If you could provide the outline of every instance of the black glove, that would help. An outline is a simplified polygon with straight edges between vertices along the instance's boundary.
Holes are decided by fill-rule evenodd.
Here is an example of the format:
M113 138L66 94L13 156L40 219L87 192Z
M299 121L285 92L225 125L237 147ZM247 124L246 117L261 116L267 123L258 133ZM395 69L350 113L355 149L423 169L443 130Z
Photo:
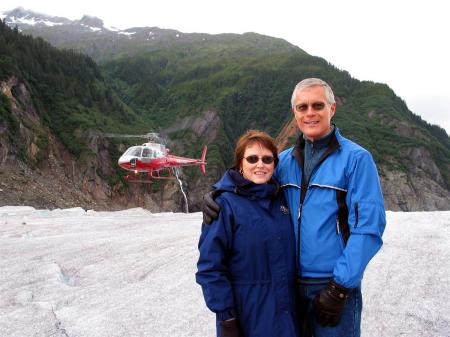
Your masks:
M240 330L240 328L238 324L237 319L230 319L232 320L222 321L220 323L220 337L243 337L243 335Z
M213 200L223 192L219 190L212 190L204 195L203 198L203 205L202 209L203 213L203 223L206 224L210 224L213 220L217 219L220 211L220 206Z
M338 324L349 293L351 289L346 288L338 284L331 280L326 288L321 290L316 296L313 301L314 309L317 322L322 326L328 326L333 327Z

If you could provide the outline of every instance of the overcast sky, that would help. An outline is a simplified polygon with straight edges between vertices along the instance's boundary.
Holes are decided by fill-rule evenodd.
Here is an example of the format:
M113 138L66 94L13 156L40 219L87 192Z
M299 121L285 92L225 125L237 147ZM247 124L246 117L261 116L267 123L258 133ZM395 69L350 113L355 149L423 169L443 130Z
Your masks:
M19 6L46 14L66 17L70 19L80 19L84 13L102 18L106 25L124 28L147 26L176 29L182 32L227 33L255 32L284 39L313 55L322 57L340 69L346 70L356 79L387 83L407 104L409 109L431 123L443 127L450 135L450 72L448 43L450 27L446 0L411 1L401 0L396 1L388 0L369 1L361 0L343 0L297 1L281 0L264 1L235 0L217 1L209 0L107 1L79 0L75 1L21 0L1 0L0 11L10 10Z

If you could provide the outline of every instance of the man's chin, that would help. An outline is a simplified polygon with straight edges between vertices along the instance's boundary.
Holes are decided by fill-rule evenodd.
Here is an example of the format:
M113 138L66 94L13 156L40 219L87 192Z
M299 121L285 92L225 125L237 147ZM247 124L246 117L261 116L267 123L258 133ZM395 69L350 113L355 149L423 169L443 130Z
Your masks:
M309 130L305 130L307 131L303 132L304 137L311 141L313 141L318 138L317 133L318 132L312 132Z
M309 128L304 128L301 130L304 137L311 141L314 141L319 139L323 137L327 134L327 131L321 130L317 128L311 127L307 127Z

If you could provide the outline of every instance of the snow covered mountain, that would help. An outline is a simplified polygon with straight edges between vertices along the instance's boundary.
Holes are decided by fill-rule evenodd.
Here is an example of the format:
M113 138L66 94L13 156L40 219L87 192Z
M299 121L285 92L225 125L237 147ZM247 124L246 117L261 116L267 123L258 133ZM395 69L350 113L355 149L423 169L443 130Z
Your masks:
M152 213L142 209L132 209L116 212L96 212L79 208L48 210L37 210L31 207L0 207L0 336L16 337L31 336L41 337L54 336L125 337L132 336L179 337L188 336L202 337L214 335L214 315L206 309L200 289L194 277L198 255L197 246L202 214ZM376 337L381 336L448 337L450 329L450 219L450 212L426 212L404 213L388 212L383 248L370 263L363 282L364 304L362 330L362 337Z
M9 26L13 26L17 25L20 30L32 29L32 27L43 27L45 26L50 27L66 25L76 26L81 30L86 31L90 30L95 32L103 30L108 31L120 31L119 29L112 27L105 27L103 21L99 18L86 15L81 18L83 19L73 21L63 17L51 16L33 11L24 9L22 6L9 11L2 13L2 17Z
M71 22L69 19L61 17L51 16L31 11L26 10L22 7L18 7L18 8L5 12L1 14L1 18L4 19L7 24L11 26L17 25L19 29L34 26L48 26L50 27L59 25L70 24Z
M17 27L21 32L42 38L58 48L64 48L77 49L98 61L103 61L118 53L136 53L143 50L148 51L170 46L181 42L204 41L212 35L195 33L189 34L169 29L161 29L157 27L135 27L122 30L115 27L105 26L103 21L99 18L85 15L79 20L73 20L39 13L19 7L2 13L3 20L11 27Z
M13 34L9 26L16 26L25 33L40 37L56 47L73 49L91 57L100 65L93 73L101 74L110 97L116 96L140 118L131 124L132 118L121 124L131 128L139 128L147 124L150 129L161 130L174 142L171 150L192 155L204 144L209 144L207 180L191 175L187 194L197 211L203 194L231 163L233 141L248 128L261 128L275 136L280 129L285 140L295 140L297 128L288 104L286 89L305 76L311 76L311 68L325 79L330 78L340 88L337 97L340 112L334 119L345 135L371 151L379 169L387 210L450 210L450 139L445 131L424 121L408 109L405 103L387 85L352 79L348 72L338 70L321 58L309 55L297 47L283 40L254 33L238 34L190 34L154 27L138 27L121 30L105 26L102 19L86 16L79 20L54 17L17 8L4 14L9 54L0 65L0 73L6 74L0 80L1 90L9 95L0 105L11 106L11 112L3 113L11 120L0 134L0 165L22 152L30 162L60 169L63 184L57 189L66 191L66 195L82 195L72 204L70 198L55 198L54 188L45 181L41 185L39 179L46 176L32 169L19 171L23 166L12 160L7 164L14 169L0 167L0 187L9 193L0 193L0 205L31 205L44 208L77 206L92 207L78 202L85 194L98 205L111 205L119 176L114 174L112 161L98 166L104 174L99 177L97 169L78 170L73 175L73 165L61 159L58 165L47 165L50 157L48 149L57 142L35 141L42 138L26 120L34 117L27 112L35 110L40 117L52 112L53 118L37 119L41 127L50 126L58 136L64 130L63 144L66 149L90 149L83 154L95 154L95 163L106 163L98 154L112 155L112 151L103 151L111 144L107 140L79 143L74 128L82 121L81 128L102 129L104 125L90 109L90 99L103 103L109 100L98 98L98 86L75 80L66 82L81 87L86 84L88 90L68 90L51 79L73 77L59 63L44 56L54 50L35 54L37 41L17 42L22 34ZM138 189L129 193L132 197L120 198L119 204L136 202L133 206L157 207L153 211L174 210L172 200L176 189L154 199ZM63 106L75 101L70 95L82 93L73 107L63 109L34 102L59 100ZM73 191L69 191L65 182L67 177L75 182ZM40 191L43 185L49 198L28 191ZM31 177L32 182L39 181L33 190L26 181ZM75 71L76 76L90 76L84 72ZM63 92L55 96L55 85ZM64 121L57 129L54 120ZM107 111L116 109L104 104ZM76 104L81 104L86 107L80 110ZM109 121L108 113L101 116ZM66 68L75 63L68 61ZM55 65L48 70L48 63Z

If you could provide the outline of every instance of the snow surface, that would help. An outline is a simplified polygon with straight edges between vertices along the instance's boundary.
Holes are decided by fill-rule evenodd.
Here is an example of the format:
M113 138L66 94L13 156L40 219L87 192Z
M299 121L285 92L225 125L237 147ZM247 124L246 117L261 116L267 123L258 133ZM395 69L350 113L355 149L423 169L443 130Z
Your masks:
M31 207L5 207L0 208L0 336L14 337L35 336L86 336L90 337L139 336L171 337L188 336L215 336L214 317L205 307L200 287L196 284L194 276L198 254L197 243L201 225L201 214L152 213L140 208L114 212L96 212L80 208L49 210L36 210ZM384 237L385 245L369 266L363 282L364 304L362 330L362 337L395 336L431 337L450 337L450 212L388 213L388 223Z
M135 32L131 32L121 31L117 33L123 35L131 36L137 33Z
M37 24L43 24L47 26L52 26L63 25L63 23L61 23L45 20L41 19L37 19L33 17L32 17L28 19L26 18L30 16L16 18L14 16L10 18L11 22L12 23L21 24L25 24L33 26Z
M120 31L120 29L116 27L112 26L104 25L104 28L110 31L112 31L116 32Z
M101 29L103 28L88 26L90 25L83 24L81 23L80 25L86 28L89 28L91 31L96 32L103 30Z

